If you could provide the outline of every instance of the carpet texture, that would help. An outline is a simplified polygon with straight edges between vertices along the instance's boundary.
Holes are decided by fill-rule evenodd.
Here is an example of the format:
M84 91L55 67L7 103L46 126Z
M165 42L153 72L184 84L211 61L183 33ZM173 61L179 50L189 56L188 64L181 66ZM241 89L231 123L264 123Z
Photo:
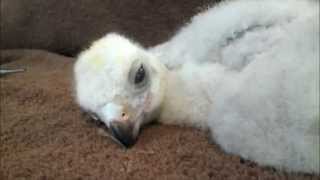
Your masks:
M72 97L72 66L74 59L39 50L8 50L1 52L1 67L14 68L26 68L25 72L0 77L1 92L0 90L1 144L0 150L1 164L0 179L35 179L43 180L50 179L54 180L65 179L75 180L98 179L132 180L137 179L199 179L203 180L210 179L241 179L245 180L256 179L320 179L320 177L315 175L286 173L266 167L259 167L255 163L244 160L237 156L224 153L220 148L207 138L206 133L190 128L155 124L143 129L136 145L129 149L123 149L104 134L95 124L90 121L88 116L81 112Z

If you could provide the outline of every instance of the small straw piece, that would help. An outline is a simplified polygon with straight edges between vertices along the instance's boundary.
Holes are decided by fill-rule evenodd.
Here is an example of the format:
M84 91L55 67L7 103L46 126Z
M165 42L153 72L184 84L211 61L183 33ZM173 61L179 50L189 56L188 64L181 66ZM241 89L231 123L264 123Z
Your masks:
M23 72L26 70L24 69L0 69L0 75L10 74L13 73Z

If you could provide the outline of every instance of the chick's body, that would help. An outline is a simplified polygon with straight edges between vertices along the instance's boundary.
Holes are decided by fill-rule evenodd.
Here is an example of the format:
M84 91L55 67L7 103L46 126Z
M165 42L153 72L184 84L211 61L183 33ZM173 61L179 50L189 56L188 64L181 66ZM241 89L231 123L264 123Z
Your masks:
M173 37L168 41L146 50L131 42L135 48L128 46L111 47L111 54L131 52L134 56L128 56L125 64L114 66L109 62L110 67L128 69L137 57L142 59L140 67L145 67L148 71L150 83L143 91L143 101L152 104L151 109L146 105L137 104L136 111L146 112L148 118L139 119L137 127L149 121L156 116L159 122L170 124L185 125L210 130L213 140L229 153L236 154L263 165L271 166L288 171L319 173L319 121L319 1L277 0L262 1L254 0L240 0L224 2L197 15ZM95 97L97 101L85 97L81 92L86 93L87 85L81 85L84 78L82 71L76 72L76 82L78 83L77 96L80 105L94 111L99 111L90 105L99 101L102 106L115 98ZM128 77L126 69L121 77L105 79L94 85L102 87L100 92L109 93L103 90L120 88L121 92L111 92L117 94L126 94L129 85L124 85ZM142 94L130 93L125 98L129 101ZM78 63L78 69L87 69L85 64ZM107 35L101 46L112 39ZM102 48L91 48L88 52L96 52ZM79 59L95 59L94 57L86 58L86 52ZM111 35L121 39L127 39L119 35ZM101 83L109 87L103 89ZM140 52L144 56L137 56ZM103 72L108 74L108 69Z
M319 172L319 127L319 11L319 3L314 1L236 1L221 4L194 17L191 23L182 28L172 39L151 49L158 57L171 71L166 99L161 122L175 124L183 124L210 129L213 139L226 151L254 161L260 164L273 166L290 171Z

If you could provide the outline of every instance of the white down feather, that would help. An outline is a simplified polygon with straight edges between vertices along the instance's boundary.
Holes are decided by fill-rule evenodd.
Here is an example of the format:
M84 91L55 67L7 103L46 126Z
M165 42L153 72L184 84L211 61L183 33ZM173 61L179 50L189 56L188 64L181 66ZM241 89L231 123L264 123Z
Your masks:
M179 124L189 124L199 127L205 127L207 122L214 140L218 144L227 152L240 155L245 158L252 160L260 164L273 166L290 171L319 172L319 120L319 3L315 1L274 1L241 0L223 3L196 16L170 40L151 49L150 50L176 74L183 79L184 85L172 83L175 89L169 92L168 99L175 97L186 96L187 102L176 104L170 100L161 118L164 123Z
M140 126L156 116L161 123L186 125L210 130L214 141L229 153L235 154L263 165L271 166L288 171L306 172L319 174L319 127L320 123L319 114L319 1L311 0L238 0L224 2L195 16L190 23L183 27L168 41L147 50L118 34L110 34L97 41L87 50L80 55L75 66L76 98L82 108L98 115L103 114L106 104L118 103L119 107L124 104L139 112L146 112L142 118L132 120L138 133ZM128 73L138 59L149 71L149 85L138 95L132 91L132 84L128 83ZM102 115L102 121L109 122Z

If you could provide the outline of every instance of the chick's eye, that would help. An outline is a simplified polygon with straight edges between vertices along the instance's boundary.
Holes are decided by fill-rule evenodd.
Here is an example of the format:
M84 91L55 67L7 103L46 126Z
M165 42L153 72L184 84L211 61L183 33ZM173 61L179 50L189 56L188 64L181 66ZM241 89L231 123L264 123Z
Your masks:
M139 84L144 81L146 75L145 70L142 64L137 71L135 75L134 83L137 84Z

